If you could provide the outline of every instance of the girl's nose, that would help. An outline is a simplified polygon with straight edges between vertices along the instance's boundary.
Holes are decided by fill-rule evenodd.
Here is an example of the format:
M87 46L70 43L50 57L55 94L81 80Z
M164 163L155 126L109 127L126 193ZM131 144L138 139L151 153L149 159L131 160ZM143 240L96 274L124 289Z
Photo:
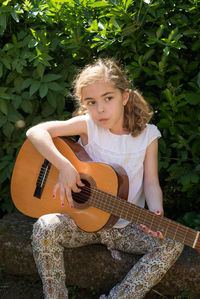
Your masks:
M103 103L98 103L97 109L99 113L103 112L104 111L104 107Z

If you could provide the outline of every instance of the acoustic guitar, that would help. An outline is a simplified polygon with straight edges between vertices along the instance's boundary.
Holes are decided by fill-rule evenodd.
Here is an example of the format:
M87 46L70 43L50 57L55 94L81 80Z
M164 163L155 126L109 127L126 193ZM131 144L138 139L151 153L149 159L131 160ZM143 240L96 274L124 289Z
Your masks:
M74 208L70 207L67 201L63 208L58 194L56 198L52 198L52 190L58 179L58 170L38 152L28 139L24 143L21 148L15 163L11 181L11 193L12 199L17 209L26 215L37 218L45 214L54 213L64 213L70 215L78 226L82 229L88 232L98 231L102 228L110 228L121 218L137 224L143 224L152 230L157 231L161 231L164 236L178 241L195 249L200 252L200 239L199 232L165 217L159 216L148 210L127 202L129 184L127 175L123 168L117 165L112 165L104 163L92 161L81 145L80 145L70 138L62 137L55 137L53 141L58 150L72 163L79 173L84 185L79 193L73 193Z

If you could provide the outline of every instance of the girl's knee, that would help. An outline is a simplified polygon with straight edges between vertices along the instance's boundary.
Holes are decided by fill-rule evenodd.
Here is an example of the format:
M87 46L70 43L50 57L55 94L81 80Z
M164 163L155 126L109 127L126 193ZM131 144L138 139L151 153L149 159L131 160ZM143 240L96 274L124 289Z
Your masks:
M182 252L184 248L184 244L181 243L177 241L175 241L174 248L175 246L175 250L178 256L179 255L182 253Z
M175 258L175 259L179 257L182 252L184 248L184 244L181 243L177 241L173 240L167 239L165 243L164 250L168 255L170 255Z
M33 226L33 231L32 238L33 240L39 236L40 236L40 238L44 237L48 235L49 236L55 233L55 231L56 229L58 233L58 229L60 222L60 221L57 214L47 214L49 215L44 215L39 218Z
M36 223L38 222L40 226L43 226L41 227L45 226L54 225L60 222L59 217L58 219L59 214L46 214L48 215L44 215L39 218Z

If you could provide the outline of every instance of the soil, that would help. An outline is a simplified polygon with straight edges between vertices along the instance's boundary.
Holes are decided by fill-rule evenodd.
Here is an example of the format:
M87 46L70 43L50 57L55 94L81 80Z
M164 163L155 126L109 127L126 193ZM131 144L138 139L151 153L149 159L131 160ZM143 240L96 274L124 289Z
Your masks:
M0 299L43 299L42 286L40 281L31 280L27 280L22 277L18 277L10 276L3 274L2 273L0 280ZM91 290L85 289L79 289L76 287L70 286L68 287L69 293L69 298L72 299L98 299L100 295L99 293L92 289ZM168 298L158 294L154 291L152 291L144 298L147 299L168 299Z
M35 280L27 280L22 277L6 276L5 275L1 278L0 283L0 298L3 299L41 299L45 298L43 297L42 286L41 281ZM98 296L95 292L94 290L79 289L75 287L71 286L69 288L68 286L69 294L69 298L72 299L93 299L98 298Z
M45 298L43 297L42 286L41 281L35 280L27 280L22 277L16 277L12 276L2 275L1 279L0 280L0 298L3 299L41 299ZM92 290L79 289L75 287L68 287L69 293L69 298L72 299L93 299L98 298L98 295L94 293L96 291Z

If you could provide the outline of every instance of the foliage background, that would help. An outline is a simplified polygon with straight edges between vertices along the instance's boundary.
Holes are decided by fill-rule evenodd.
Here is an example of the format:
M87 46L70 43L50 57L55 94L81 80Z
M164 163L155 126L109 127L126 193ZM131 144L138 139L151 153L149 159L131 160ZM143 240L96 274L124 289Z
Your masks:
M25 139L25 132L31 126L37 123L51 119L65 119L69 118L74 107L72 91L72 82L76 73L81 67L99 57L114 57L127 71L132 82L143 94L146 100L153 106L155 113L152 122L158 126L163 136L159 142L159 167L161 184L163 189L167 216L198 229L200 228L200 213L197 208L200 202L199 191L200 160L199 156L200 138L200 32L200 0L161 0L157 1L139 0L108 0L28 1L8 1L0 1L0 143L0 179L1 193L0 204L1 214L11 212L14 208L10 197L9 186L15 159L20 147Z

